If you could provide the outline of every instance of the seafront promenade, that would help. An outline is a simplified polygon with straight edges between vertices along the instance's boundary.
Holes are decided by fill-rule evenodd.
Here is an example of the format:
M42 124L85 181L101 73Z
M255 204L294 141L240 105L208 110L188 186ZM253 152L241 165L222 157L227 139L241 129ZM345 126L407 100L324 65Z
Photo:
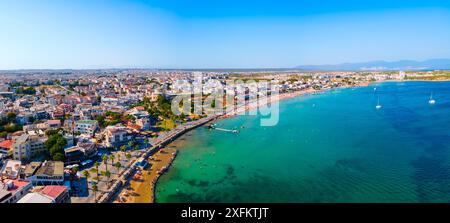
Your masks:
M134 160L118 179L110 189L103 193L98 202L117 202L119 197L125 192L128 194L135 192L135 197L124 202L154 202L154 192L157 181L162 174L168 170L174 158L170 156L166 156L162 159L158 159L159 161L155 168L148 171L140 172L142 178L138 180L140 182L131 182L139 169L137 161L140 158L149 161L150 164L156 164L148 157L155 155L161 157L161 154L155 154L174 140L188 131L203 125L214 120L228 118L236 115L240 115L264 105L275 102L307 94L317 93L324 90L318 90L309 89L303 90L295 91L253 100L244 104L228 109L222 113L218 113L207 116L200 119L179 125L169 131L160 134L157 138L149 139L150 147L143 152L138 158ZM356 86L341 86L340 88L367 86L367 82ZM129 189L135 190L139 187L139 194L135 191L130 191ZM170 154L178 152L175 150L169 150ZM160 167L165 167L164 171L160 171ZM142 176L146 174L149 176ZM143 184L149 184L144 186Z
M118 181L106 192L100 197L99 202L104 203L112 202L117 199L130 183L136 173L139 169L137 160L140 158L147 160L153 155L159 151L165 146L186 132L214 120L219 116L214 115L213 116L209 116L187 123L185 123L174 128L167 132L161 134L156 138L149 140L150 148L146 149L142 155L132 163L128 169L121 175ZM155 183L156 185L156 180L151 180L150 184L151 190L150 189L149 194L152 198L145 198L141 201L153 201L153 191ZM165 159L155 167L158 167L159 165L166 166L170 165L173 159ZM158 173L154 174L143 179L143 180L150 179L158 178L164 171L159 171ZM139 202L140 198L135 201ZM177 151L172 151L171 154ZM150 162L151 165L155 163Z

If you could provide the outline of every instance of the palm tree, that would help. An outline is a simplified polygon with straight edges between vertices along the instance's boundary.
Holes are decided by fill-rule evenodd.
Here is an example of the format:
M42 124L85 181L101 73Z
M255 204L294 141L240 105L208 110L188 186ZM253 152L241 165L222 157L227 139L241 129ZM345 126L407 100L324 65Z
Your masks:
M72 181L76 176L78 181L79 179L77 176L77 175L79 168L76 166L72 168L70 173L70 177L69 179L72 184Z
M131 159L131 155L132 154L128 153L127 152L126 157L129 161Z
M120 162L117 162L113 165L117 168L117 172L119 173L121 166L122 166Z
M94 168L92 169L91 169L88 171L95 174L96 173L97 173L96 169Z
M136 152L140 149L139 145L135 145L134 149Z
M133 141L130 141L129 140L128 145L130 148L134 145Z
M97 197L98 187L95 183L93 186L92 184L92 190L94 193L94 201L96 204L97 200Z
M106 155L103 155L102 159L104 164L105 164L106 168L106 172L108 170L108 166L107 163L109 158L108 155L104 154Z
M96 172L97 182L100 180L99 175L99 169L100 163L99 162L95 162L94 165Z
M111 165L113 165L116 158L114 154L110 154L109 158L111 161Z
M123 154L125 154L126 150L126 146L124 145L123 144L120 148L120 149Z
M149 141L147 138L144 140L144 142L146 145L146 147L148 147Z
M126 163L127 167L131 166L130 165L130 161L132 157L130 153L126 153L125 156L127 162Z
M83 171L83 175L86 179L87 181L88 179L90 176L90 175L89 171L85 170Z
M110 179L111 175L110 171L106 170L107 171L103 171L102 174L103 175L106 177L107 177L107 185L109 188Z

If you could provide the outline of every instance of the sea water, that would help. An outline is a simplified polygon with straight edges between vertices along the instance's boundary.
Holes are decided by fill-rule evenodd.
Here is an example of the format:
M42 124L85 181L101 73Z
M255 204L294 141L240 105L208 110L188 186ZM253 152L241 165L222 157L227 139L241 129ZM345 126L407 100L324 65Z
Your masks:
M270 127L260 127L260 116L238 116L216 122L221 128L240 130L238 134L208 129L204 127L200 127L177 140L172 146L180 150L169 172L161 177L156 188L156 202L450 202L450 82L386 82L373 84L367 87L329 90L318 94L301 96L280 102L280 119L277 125ZM436 101L435 106L428 103L431 93ZM376 109L378 98L383 108Z

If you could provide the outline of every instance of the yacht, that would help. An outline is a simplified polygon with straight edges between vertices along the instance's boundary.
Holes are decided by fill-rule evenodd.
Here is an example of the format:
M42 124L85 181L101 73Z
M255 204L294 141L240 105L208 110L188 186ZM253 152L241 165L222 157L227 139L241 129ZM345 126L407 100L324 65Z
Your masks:
M382 107L379 101L379 97L378 99L378 102L376 106L376 109L381 109Z
M431 94L429 101L428 101L430 105L433 105L437 102L433 99L433 95Z

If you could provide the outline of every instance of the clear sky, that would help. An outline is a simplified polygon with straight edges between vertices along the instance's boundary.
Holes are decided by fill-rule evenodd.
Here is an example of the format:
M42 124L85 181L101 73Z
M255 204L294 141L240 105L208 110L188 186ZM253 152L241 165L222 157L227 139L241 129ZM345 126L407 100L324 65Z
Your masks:
M0 5L0 69L59 68L101 68L124 67L169 68L246 68L289 67L312 64L333 64L347 62L362 62L374 60L385 60L389 61L406 59L421 60L436 58L450 58L450 1L382 0L371 1L347 0L291 0L226 0L150 0L146 1L82 0L63 1L57 0L1 0Z

